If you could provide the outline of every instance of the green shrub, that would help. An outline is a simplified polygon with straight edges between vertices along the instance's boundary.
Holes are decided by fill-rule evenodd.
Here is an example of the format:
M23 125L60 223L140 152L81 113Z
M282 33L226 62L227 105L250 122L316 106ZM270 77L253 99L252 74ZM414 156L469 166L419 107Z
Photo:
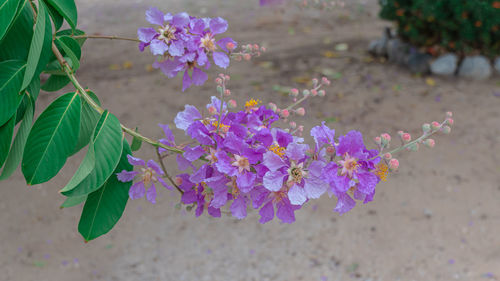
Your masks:
M465 54L478 52L491 57L500 54L500 1L496 0L379 0L381 7L380 18L396 22L399 36L403 39L419 47L430 47L439 46L445 50Z

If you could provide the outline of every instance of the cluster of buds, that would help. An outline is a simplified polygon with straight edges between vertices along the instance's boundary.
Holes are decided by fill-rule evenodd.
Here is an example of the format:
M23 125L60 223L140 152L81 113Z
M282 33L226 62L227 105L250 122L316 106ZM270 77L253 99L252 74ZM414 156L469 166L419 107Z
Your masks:
M261 53L266 51L266 48L258 45L259 44L247 44L242 46L240 52L231 52L231 57L238 61L246 60L247 61L251 60L254 57L258 57L262 54Z

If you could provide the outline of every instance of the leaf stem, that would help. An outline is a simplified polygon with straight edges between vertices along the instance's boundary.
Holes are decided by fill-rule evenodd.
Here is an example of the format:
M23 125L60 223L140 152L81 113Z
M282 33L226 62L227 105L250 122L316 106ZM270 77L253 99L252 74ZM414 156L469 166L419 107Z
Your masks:
M76 39L80 38L99 39L121 40L128 41L141 42L140 40L136 38L132 38L119 36L98 35L90 35L84 34L86 35L71 35L71 37Z
M163 158L158 148L155 148L156 153L162 169L165 174L165 175L167 178L172 184L181 194L181 195L185 193L179 188L179 187L168 173L163 161Z

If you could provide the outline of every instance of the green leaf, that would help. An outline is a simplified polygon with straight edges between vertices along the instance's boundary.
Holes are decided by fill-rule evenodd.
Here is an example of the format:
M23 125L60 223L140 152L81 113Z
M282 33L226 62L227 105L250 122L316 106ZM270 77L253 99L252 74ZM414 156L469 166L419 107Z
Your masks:
M134 151L134 152L139 150L142 144L142 140L141 139L134 136L132 142L131 146L131 150ZM137 132L138 130L136 127L135 131Z
M56 33L56 37L63 36L63 35L70 36L70 37L74 35L75 36L85 35L85 32L79 29L71 30L73 29L64 29L66 30L62 30ZM80 46L81 48L86 40L86 38L74 38L78 43Z
M133 182L122 182L118 181L116 174L124 170L132 171L134 167L128 163L127 155L132 153L126 140L124 138L123 143L123 151L118 165L114 172L104 184L101 188L88 195L87 201L84 206L78 227L80 233L87 242L107 233L111 230L121 217L129 197L128 192Z
M67 208L75 206L80 204L86 201L87 197L87 195L83 195L85 196L72 197L68 197L61 205L60 208Z
M51 75L47 80L41 87L41 89L48 92L52 92L57 91L63 88L70 82L69 78L67 76L57 75Z
M54 23L55 31L59 30L60 29L62 25L64 20L62 16L50 5L47 5L48 11L53 23Z
M63 16L72 28L73 30L76 28L77 22L77 9L74 0L47 0L48 3L59 12L59 14Z
M25 91L27 94L23 96L22 102L21 103L17 110L16 125L25 117L25 113L27 109L29 103L32 103L33 108L36 106L34 106L40 90L40 78L41 77L37 76L32 81L28 87Z
M9 27L15 16L18 4L19 4L19 0L6 0L4 3L0 4L0 41L7 32Z
M4 38L0 43L0 61L11 60L15 59L25 61L27 60L29 49L30 49L31 39L33 35L33 27L34 23L33 18L33 13L29 4L26 0L18 15L15 19Z
M60 192L66 196L79 196L88 194L98 189L111 175L118 164L122 150L122 140L125 138L122 132L120 123L116 117L107 111L105 111L101 116L95 127L93 134L93 139L90 145L95 150L95 166L94 168L87 177L75 186L73 183L64 187Z
M93 108L84 100L82 102L81 120L80 123L80 133L78 141L76 145L75 149L72 154L76 153L88 144L91 140L92 134L97 123L100 118L100 114ZM99 106L100 104L97 96L91 91L87 91L87 93Z
M47 181L57 174L65 163L67 158L74 149L74 145L78 139L81 107L80 96L76 93L67 93L57 99L47 107L34 124L27 140L22 162L22 171L26 180L29 185L42 183Z
M86 154L79 167L68 183L61 191L70 190L74 188L87 178L94 169L95 167L95 153L94 146L90 145Z
M0 180L4 180L11 176L18 166L22 158L23 153L25 146L25 144L32 126L33 116L34 111L33 108L34 103L30 101L24 114L23 121L20 126L15 137L11 148L7 158L5 162L5 165L0 176Z
M16 117L14 114L8 122L0 127L0 168L2 167L9 153L11 145L15 124Z
M23 97L20 93L23 79L24 72L26 67L26 63L21 61L13 60L8 61L0 62L0 125L2 125L9 120L16 111Z
M63 37L56 37L55 42L58 48L62 49L62 53L70 58L71 64L73 71L75 71L79 68L80 64L79 62L81 55L81 49L79 45L76 41L76 40L70 37L66 36L61 36Z
M43 1L39 1L39 7L35 27L35 31L32 39L28 56L26 69L23 82L21 89L23 89L28 86L34 76L38 76L47 63L50 58L52 39L52 28L46 7Z

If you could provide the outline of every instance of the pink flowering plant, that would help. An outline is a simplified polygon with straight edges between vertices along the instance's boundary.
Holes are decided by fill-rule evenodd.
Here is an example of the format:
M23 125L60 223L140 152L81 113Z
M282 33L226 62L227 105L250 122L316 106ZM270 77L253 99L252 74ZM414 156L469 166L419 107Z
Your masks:
M393 155L403 150L417 151L420 146L434 147L435 141L429 137L437 133L449 133L453 123L452 114L448 112L444 121L423 125L421 136L413 140L407 132L397 132L402 144L390 151L391 136L386 133L374 138L374 149L366 146L361 132L353 130L341 136L323 122L307 132L297 123L306 112L302 105L307 99L324 97L330 82L327 78L313 79L311 89L290 89L290 105L284 106L252 99L238 106L229 87L230 75L221 73L214 79L216 96L212 96L203 110L189 104L174 118L175 128L185 133L182 141L176 141L171 126L160 124L165 136L156 141L127 127L101 105L97 95L82 86L76 77L82 46L86 39L119 39L137 42L140 52L148 50L154 57L153 67L160 70L169 78L182 74L182 91L208 82L207 70L213 65L224 70L229 67L231 59L238 61L250 60L266 50L256 44L239 45L236 41L223 35L228 29L228 22L221 18L197 18L184 13L166 14L155 8L146 10L146 19L151 26L138 28L137 39L113 36L89 35L76 28L77 18L76 7L72 1L38 1L37 5L30 1L6 0L7 10L0 25L0 179L7 179L19 165L29 186L46 182L59 173L67 158L87 146L87 151L79 167L70 180L59 192L67 198L61 207L69 207L84 203L78 229L87 242L109 232L120 218L129 199L145 199L154 204L161 189L176 190L180 195L179 204L199 216L206 212L213 217L220 217L224 213L243 220L253 208L260 216L260 224L276 219L284 223L295 222L295 212L307 203L324 195L335 198L334 211L343 214L359 203L365 204L373 200L377 185L399 168L399 162ZM56 91L71 82L76 91L62 95L52 102L33 124L33 113L39 91ZM133 155L144 142L154 147L158 159L143 160ZM175 157L179 173L175 174L163 161L168 157ZM65 19L72 29L59 31ZM315 142L308 144L303 138L304 134L310 135ZM41 86L40 75L50 75ZM22 32L28 40L15 40ZM130 145L125 135L133 136Z

